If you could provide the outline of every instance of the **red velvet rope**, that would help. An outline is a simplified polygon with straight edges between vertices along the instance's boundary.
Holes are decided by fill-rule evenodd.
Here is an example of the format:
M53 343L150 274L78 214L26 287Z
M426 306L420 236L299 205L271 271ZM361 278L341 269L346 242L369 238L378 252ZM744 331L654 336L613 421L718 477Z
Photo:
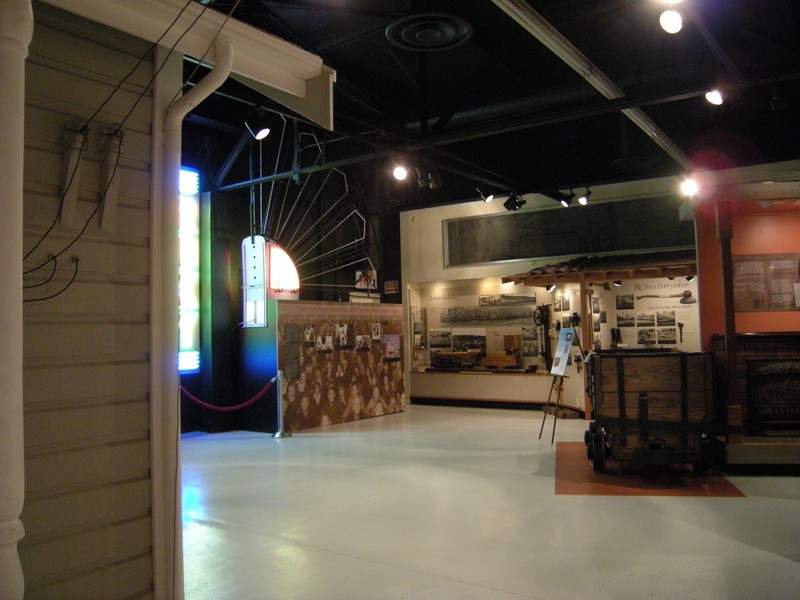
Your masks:
M191 400L208 409L220 412L228 412L242 409L254 403L262 397L272 386L277 378L277 376L267 383L265 387L252 398L239 405L227 407L221 407L210 404L203 401L198 398L181 385L180 390Z

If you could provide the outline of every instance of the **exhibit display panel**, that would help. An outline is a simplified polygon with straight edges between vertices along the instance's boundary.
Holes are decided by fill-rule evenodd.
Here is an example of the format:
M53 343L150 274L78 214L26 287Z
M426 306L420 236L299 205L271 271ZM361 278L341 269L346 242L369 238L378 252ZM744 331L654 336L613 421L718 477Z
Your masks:
M328 302L292 302L280 301L278 305L278 362L283 374L283 424L288 431L295 431L404 411L406 400L403 364L402 305Z

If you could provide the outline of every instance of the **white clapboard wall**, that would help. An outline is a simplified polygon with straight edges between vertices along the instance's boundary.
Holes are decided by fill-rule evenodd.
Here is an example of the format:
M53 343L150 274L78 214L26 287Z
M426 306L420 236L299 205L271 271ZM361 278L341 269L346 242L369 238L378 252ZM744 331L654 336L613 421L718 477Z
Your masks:
M149 420L149 282L152 102L149 83L154 69L150 54L91 123L82 159L76 204L70 206L68 228L59 221L25 263L25 300L41 298L61 291L73 276L73 257L80 258L77 279L63 293L45 301L26 302L24 316L24 390L26 501L22 519L27 533L19 548L26 581L26 598L149 598L153 597ZM69 143L70 128L77 128L90 117L149 48L149 44L34 1L35 30L26 67L24 210L25 253L44 235L58 214L62 183L62 160ZM105 182L110 135L142 94L142 98L124 125L124 148L115 175L119 184L114 200L103 208L103 228L98 213L72 247L61 255L51 282L52 264L34 269L73 241L100 201Z

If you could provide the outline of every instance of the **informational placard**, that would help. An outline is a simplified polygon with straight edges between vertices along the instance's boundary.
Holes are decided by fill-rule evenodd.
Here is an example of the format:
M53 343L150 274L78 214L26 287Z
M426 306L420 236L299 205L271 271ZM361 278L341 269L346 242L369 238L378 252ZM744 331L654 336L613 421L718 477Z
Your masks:
M553 359L551 374L558 376L564 376L566 369L569 360L575 332L574 328L561 328L559 337Z
M773 254L769 255L734 255L734 294L735 310L739 312L800 310L800 254Z

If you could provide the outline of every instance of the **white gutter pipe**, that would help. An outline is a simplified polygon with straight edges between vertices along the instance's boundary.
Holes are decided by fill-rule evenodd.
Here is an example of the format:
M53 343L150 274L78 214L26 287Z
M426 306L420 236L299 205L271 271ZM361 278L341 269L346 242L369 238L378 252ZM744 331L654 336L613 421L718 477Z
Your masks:
M164 119L163 174L162 197L154 209L154 230L151 266L153 281L153 317L151 335L152 382L153 402L151 407L153 516L154 582L157 598L183 599L183 571L180 460L180 406L178 361L179 339L178 291L179 247L179 172L181 165L181 130L184 117L223 84L230 74L233 66L233 42L221 35L215 43L215 66L195 87L175 101L167 110Z
M609 78L567 39L523 0L492 0L495 5L503 11L583 78L607 99L617 99L626 96ZM637 126L684 169L689 166L689 158L640 108L622 109L623 114Z
M0 278L0 329L3 333L3 340L0 344L0 598L7 600L22 600L24 593L24 579L17 548L18 541L25 535L20 517L24 503L23 370L23 280L22 273L23 251L23 177L25 86L25 62L33 33L33 14L30 0L0 0L0 117L0 212L0 260L3 266Z

